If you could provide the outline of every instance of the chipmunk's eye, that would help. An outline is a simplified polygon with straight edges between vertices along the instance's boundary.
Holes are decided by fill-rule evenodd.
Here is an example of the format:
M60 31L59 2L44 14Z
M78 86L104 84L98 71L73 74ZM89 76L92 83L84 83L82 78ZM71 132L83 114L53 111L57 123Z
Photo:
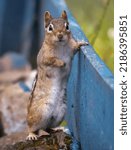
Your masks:
M47 32L49 32L49 33L53 31L54 27L53 24L50 24L48 27Z
M65 24L66 30L69 31L69 26L66 22Z

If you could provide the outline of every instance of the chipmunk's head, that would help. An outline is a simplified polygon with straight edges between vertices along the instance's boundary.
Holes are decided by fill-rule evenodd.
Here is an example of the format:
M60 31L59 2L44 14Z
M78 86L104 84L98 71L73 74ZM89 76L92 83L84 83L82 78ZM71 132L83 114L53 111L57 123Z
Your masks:
M61 17L57 18L53 18L48 10L47 12L46 10L44 17L45 25L45 29L47 40L50 40L48 41L54 44L62 44L62 45L66 43L67 43L67 42L69 38L70 32L68 20L67 16L66 11L63 11L61 15Z

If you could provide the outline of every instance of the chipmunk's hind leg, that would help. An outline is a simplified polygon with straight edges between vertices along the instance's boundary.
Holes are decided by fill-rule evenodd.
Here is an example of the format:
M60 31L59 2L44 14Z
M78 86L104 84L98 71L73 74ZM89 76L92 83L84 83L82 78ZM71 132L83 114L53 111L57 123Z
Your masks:
M38 134L39 130L34 130L31 128L29 128L28 133L29 133L27 137L26 136L26 140L37 140L38 138Z
M38 135L32 132L30 132L26 139L27 140L37 140L38 139Z

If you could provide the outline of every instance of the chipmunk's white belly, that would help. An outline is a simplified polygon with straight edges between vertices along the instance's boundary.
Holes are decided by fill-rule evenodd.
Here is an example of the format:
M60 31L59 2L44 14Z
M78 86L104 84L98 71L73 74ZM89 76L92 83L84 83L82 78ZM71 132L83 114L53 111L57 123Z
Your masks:
M63 121L66 111L67 106L66 105L66 89L68 77L70 72L71 64L70 60L67 60L66 65L66 66L60 69L57 69L57 68L53 71L55 71L55 78L52 79L53 83L52 81L51 95L50 99L50 103L52 103L52 109L51 107L52 113L52 117L54 118L51 123L51 127L56 127Z
M51 81L52 79L52 84L50 94L51 94L49 99L48 102L51 105L48 105L48 109L50 112L50 116L48 122L48 127L51 128L59 126L59 125L63 120L66 113L66 107L67 109L66 102L66 88L69 75L71 67L71 51L68 47L59 47L58 52L55 56L62 60L66 63L66 66L62 67L59 68L59 67L50 68L50 69L52 76Z
M50 98L52 105L53 103L51 110L52 108L52 116L50 116L54 119L52 120L51 121L51 127L56 127L63 121L66 111L66 95L65 91L66 92L65 88L61 88L61 86L57 84L53 85L51 90L51 94L52 93Z

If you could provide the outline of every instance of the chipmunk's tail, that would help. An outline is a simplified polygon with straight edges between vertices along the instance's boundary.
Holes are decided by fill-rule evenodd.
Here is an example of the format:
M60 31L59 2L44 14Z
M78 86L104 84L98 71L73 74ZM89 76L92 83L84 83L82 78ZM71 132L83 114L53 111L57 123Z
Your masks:
M31 93L29 97L28 112L29 112L29 109L32 103L34 91L37 83L38 77L38 71L35 77L34 82L32 88Z

